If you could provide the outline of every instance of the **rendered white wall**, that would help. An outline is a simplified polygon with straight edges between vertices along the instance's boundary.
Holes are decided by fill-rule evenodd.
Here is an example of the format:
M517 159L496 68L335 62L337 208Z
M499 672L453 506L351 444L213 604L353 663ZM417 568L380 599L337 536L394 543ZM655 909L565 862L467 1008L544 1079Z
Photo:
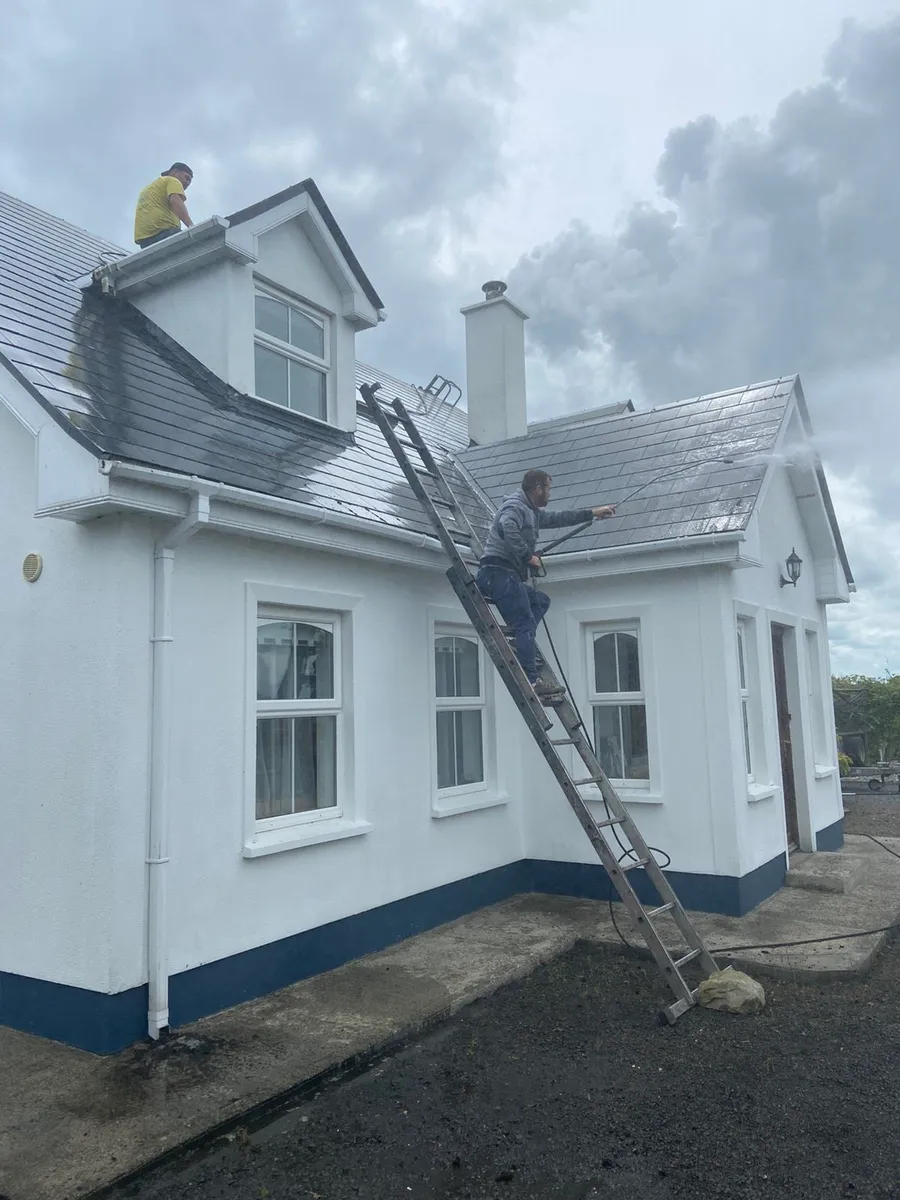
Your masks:
M658 765L649 794L621 789L646 840L670 853L672 870L742 876L787 850L770 637L770 623L796 624L795 660L788 673L799 686L791 689L796 787L803 836L804 813L808 832L827 827L843 815L837 772L817 779L831 763L814 762L813 717L806 687L805 630L816 626L822 655L821 696L827 728L831 712L826 606L816 600L812 557L786 471L781 466L774 471L759 514L759 544L764 566L733 571L713 568L678 570L588 581L541 582L553 601L548 622L585 716L589 723L583 627L587 619L617 621L640 615L652 750ZM526 844L530 857L589 862L596 858L543 761L528 747ZM756 615L759 693L769 778L756 780L777 790L765 799L754 799L748 792L744 759L736 643L736 605ZM778 577L793 546L806 563L797 587L779 588Z
M784 848L784 818L770 631L773 622L795 629L786 646L794 751L794 771L801 831L821 829L839 820L843 814L839 776L836 769L836 745L828 744L829 759L816 764L814 750L814 719L807 693L805 629L815 627L822 657L820 702L824 706L826 726L833 725L826 606L817 600L813 556L785 468L774 469L759 511L759 528L763 567L734 573L734 600L754 612L757 630L762 707L770 781L780 789L773 798L746 805L742 836L744 843L778 851ZM804 562L798 586L779 587L779 575L786 572L785 560L794 547ZM830 775L816 779L816 768L835 768Z
M506 766L507 805L440 819L431 816L432 784L428 606L456 607L442 571L424 572L202 533L176 552L173 621L175 642L169 886L170 970L174 973L522 858L517 717L505 695L499 708L500 755ZM245 689L256 685L245 672L246 582L362 595L352 615L356 800L373 829L366 835L249 859L243 858ZM130 942L140 942L143 928L135 908ZM129 841L131 855L137 855L143 824ZM131 984L140 981L139 965L130 956Z
M549 625L586 723L590 726L584 627L589 623L627 623L629 615L640 618L652 777L650 788L620 790L647 841L671 854L673 870L718 874L738 874L740 856L736 838L729 744L721 722L722 696L709 686L720 674L721 651L711 645L710 631L721 630L720 614L726 573L717 567L630 575L593 581L541 582L552 599ZM529 857L595 863L596 857L545 764L529 746L526 758L528 793L526 844ZM603 816L602 804L592 801L597 816Z
M211 266L199 268L164 285L139 293L133 300L136 306L215 374L238 390L252 394L254 390L254 369L253 346L254 312L252 267L231 262L220 262Z
M80 527L61 521L35 519L34 438L0 406L0 441L4 450L0 484L0 560L4 579L0 592L0 619L7 633L0 710L0 761L4 765L0 803L0 970L101 991L116 991L123 982L115 961L123 927L144 909L144 853L128 853L130 831L143 822L146 789L148 676L149 565L141 549L115 519ZM24 580L20 565L29 551L43 555L43 573L33 585Z

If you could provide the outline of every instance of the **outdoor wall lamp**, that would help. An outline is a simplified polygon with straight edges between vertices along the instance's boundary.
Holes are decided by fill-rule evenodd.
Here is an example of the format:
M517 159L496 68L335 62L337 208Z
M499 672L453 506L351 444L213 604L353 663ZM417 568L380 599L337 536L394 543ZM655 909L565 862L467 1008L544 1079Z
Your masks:
M796 586L801 574L802 566L802 559L797 555L796 550L792 547L792 552L785 561L785 565L788 573L788 578L785 578L783 574L780 575L780 586L783 587L789 585Z

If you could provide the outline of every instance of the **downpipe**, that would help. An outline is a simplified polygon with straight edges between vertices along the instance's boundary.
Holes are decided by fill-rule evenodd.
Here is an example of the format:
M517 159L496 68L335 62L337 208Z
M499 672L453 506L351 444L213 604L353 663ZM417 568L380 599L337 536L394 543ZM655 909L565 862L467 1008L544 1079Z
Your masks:
M169 782L172 715L172 592L175 550L209 522L209 494L199 491L192 493L189 514L154 545L152 651L152 685L150 735L149 820L147 858L148 915L147 926L148 998L148 1035L155 1041L169 1025L167 926L167 882L165 868L169 861Z

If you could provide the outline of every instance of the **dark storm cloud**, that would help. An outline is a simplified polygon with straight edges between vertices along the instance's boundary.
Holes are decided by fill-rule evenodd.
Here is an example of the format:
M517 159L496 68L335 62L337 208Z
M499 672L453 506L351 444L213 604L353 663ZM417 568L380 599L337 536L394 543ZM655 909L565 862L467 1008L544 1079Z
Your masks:
M521 260L510 277L510 292L531 314L530 339L553 366L575 369L584 352L605 351L612 370L637 381L646 401L657 403L799 370L804 379L829 460L857 466L874 452L889 474L896 456L893 440L900 432L897 401L900 312L900 177L896 136L900 123L900 22L900 18L873 29L847 23L827 59L823 84L787 97L766 129L747 121L724 126L708 115L669 133L658 167L659 200L632 209L616 236L604 236L579 222Z
M391 320L369 344L399 370L402 345L413 373L440 370L445 356L446 284L433 270L433 257L449 224L459 229L471 201L499 183L504 106L514 97L514 60L525 38L543 21L564 17L580 0L494 0L454 6L421 0L254 0L230 0L207 6L160 0L152 6L104 0L6 0L0 42L0 94L5 122L0 144L1 186L92 230L128 243L134 196L145 183L176 158L191 162L197 177L188 199L195 218L237 209L307 176L316 177L388 307Z

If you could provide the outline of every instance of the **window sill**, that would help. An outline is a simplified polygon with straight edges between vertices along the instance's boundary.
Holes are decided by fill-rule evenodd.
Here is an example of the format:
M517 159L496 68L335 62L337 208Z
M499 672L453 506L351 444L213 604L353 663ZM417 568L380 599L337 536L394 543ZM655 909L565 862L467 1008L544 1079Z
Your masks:
M780 789L777 785L773 784L761 785L752 784L747 786L747 803L752 804L771 799L779 793Z
M431 814L433 819L441 819L490 808L507 806L509 798L508 793L504 792L480 792L459 795L442 800L438 799L433 802Z
M636 787L630 787L610 781L612 786L624 803L628 804L632 803L658 805L664 804L662 793ZM583 799L592 803L603 803L603 798L599 788L586 786L579 789Z
M366 834L373 828L370 822L337 819L299 826L294 826L257 833L244 843L242 856L249 859Z
M304 412L298 409L269 400L254 393L249 393L251 399L258 403L274 409L279 412L291 414L295 418L301 421L309 422L319 429L328 430L334 433L343 434L349 445L355 441L353 434L335 423L330 417L323 419Z
M814 776L816 780L821 780L833 777L839 769L835 766L816 765L814 769Z

